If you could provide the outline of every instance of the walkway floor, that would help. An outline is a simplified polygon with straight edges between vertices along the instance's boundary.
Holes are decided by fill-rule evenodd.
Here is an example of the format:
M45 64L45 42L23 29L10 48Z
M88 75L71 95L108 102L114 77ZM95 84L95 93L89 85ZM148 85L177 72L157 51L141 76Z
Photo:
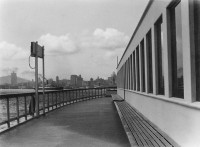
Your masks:
M0 147L129 147L130 145L124 131L117 112L111 98L100 98L87 101L84 101L63 107L50 113L48 113L46 117L40 117L39 119L35 119L12 130L5 133L0 136Z

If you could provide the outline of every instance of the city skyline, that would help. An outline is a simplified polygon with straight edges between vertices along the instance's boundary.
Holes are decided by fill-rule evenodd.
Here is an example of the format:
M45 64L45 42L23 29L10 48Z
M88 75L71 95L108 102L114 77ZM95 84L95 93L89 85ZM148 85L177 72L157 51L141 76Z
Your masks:
M66 78L67 77L61 78L59 76L58 74L56 77L54 77L45 78L45 80L52 80L56 82L58 81L65 80L70 80L71 78L71 76L75 76L80 77L84 80L82 81L90 81L92 79L96 80L97 79L104 79L104 80L108 79L114 75L115 75L117 74L113 71L114 72L110 73L111 74L107 76L109 77L104 78L99 76L95 77L90 77L89 79L85 79L84 76L83 78L81 74L76 74L78 75L74 74L70 75L70 77ZM35 81L35 78L31 79L29 79L23 78L17 75L17 72L13 71L9 74L4 76L0 76L0 78L11 76L9 77L11 78L9 83L13 84L12 83L12 80L16 82L13 83L18 83L16 78L20 78L28 81ZM42 76L40 73L40 77L39 75L38 79L42 80ZM14 75L14 78L15 76L14 80L12 79Z
M99 77L95 78L97 79L91 77L90 80L86 80L80 75L72 75L71 74L70 79L60 79L59 76L56 76L55 80L51 78L47 79L44 80L44 86L50 88L72 89L81 88L93 88L105 86L116 86L116 74L114 71L109 78L108 76L106 79ZM11 74L6 76L0 77L0 89L34 89L35 85L35 80L28 80L17 76L17 73L13 72ZM41 77L38 77L38 86L41 87L43 86L43 82Z
M68 77L73 74L80 74L87 79L99 76L105 78L114 70L116 69L117 61L117 56L120 58L129 41L129 40L148 1L144 0L129 0L125 1L121 0L117 1L113 0L62 0L58 1L54 0L38 0L0 0L0 52L0 76L7 75L13 71L18 72L20 76L30 79L34 79L34 70L30 69L28 60L30 53L30 45L32 41L37 41L40 45L45 47L45 74L46 78L55 77L59 74L61 78ZM39 73L42 73L42 64L40 59L39 62ZM31 57L31 64L34 68L34 59Z

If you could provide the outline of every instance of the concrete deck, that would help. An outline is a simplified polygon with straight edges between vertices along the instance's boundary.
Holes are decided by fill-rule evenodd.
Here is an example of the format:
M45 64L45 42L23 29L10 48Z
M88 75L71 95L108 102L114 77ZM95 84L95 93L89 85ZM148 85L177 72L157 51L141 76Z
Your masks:
M0 138L0 147L129 147L130 145L127 138L114 105L111 98L101 98L95 99L89 101L85 101L66 106L54 111L50 113L45 117L41 117L18 127L1 135Z

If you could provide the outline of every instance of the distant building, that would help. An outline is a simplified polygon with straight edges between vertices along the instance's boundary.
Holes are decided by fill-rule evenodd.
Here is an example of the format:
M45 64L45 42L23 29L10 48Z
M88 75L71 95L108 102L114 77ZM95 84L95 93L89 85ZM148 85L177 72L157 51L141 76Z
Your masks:
M93 78L90 78L90 82L89 80L88 85L91 89L92 88L94 87L94 82Z
M56 76L56 81L57 87L59 84L59 78L60 77Z
M14 72L12 72L11 75L11 84L12 86L17 85L17 74Z
M76 75L71 75L70 81L70 85L74 88L77 87L75 88L80 87L82 87L83 83L83 79L80 74L79 76Z
M73 86L75 86L77 83L77 75L71 75L70 81L70 85Z
M82 87L83 83L83 79L80 74L78 77L77 75L77 87Z

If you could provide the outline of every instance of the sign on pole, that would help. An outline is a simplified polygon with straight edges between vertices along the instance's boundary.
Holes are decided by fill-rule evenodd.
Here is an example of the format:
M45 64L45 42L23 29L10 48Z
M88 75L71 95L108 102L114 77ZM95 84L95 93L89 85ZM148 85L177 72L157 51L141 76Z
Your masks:
M38 58L42 58L43 60L43 114L45 114L45 99L44 78L45 77L44 74L44 46L37 45L39 44L36 42L31 42L31 57L35 57L35 91L36 107L36 116L39 116L39 103L38 88Z

